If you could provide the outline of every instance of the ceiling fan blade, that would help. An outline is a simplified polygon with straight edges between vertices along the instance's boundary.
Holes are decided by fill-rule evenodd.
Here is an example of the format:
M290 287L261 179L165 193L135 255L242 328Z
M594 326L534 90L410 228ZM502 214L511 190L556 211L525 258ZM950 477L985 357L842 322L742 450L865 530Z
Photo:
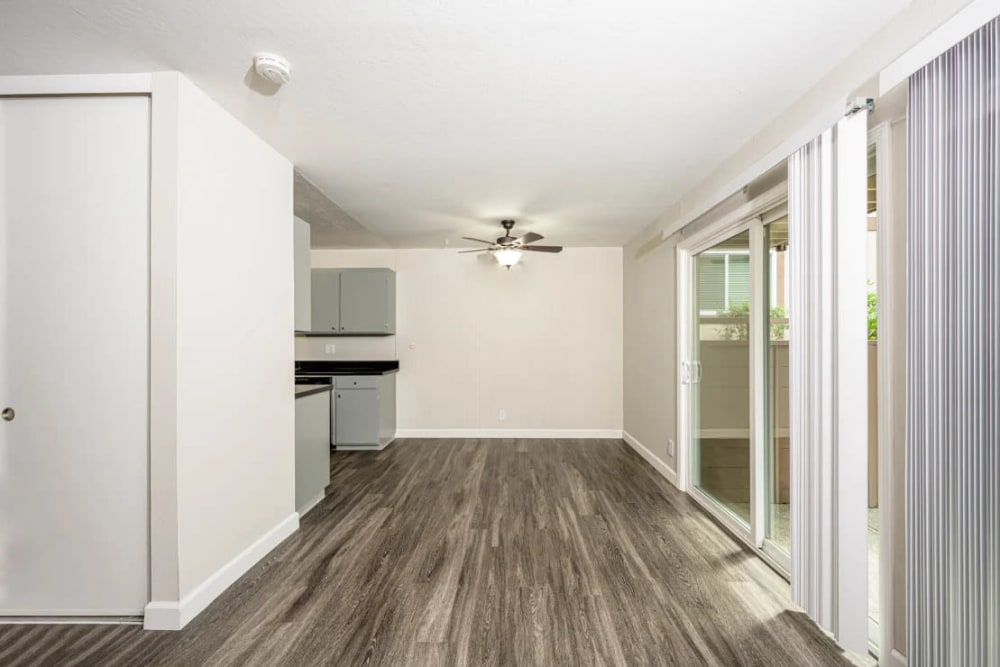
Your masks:
M457 251L461 254L470 253L475 253L488 252L492 249L490 248L484 248L480 249L466 250Z
M532 243L543 239L544 237L541 235L533 232L529 232L523 235L519 240L522 245Z
M469 237L461 237L462 239L467 240L473 241L490 245L494 245L494 241L490 241Z
M563 250L563 246L547 246L527 245L525 246L521 246L519 250L534 251L552 253L558 253Z

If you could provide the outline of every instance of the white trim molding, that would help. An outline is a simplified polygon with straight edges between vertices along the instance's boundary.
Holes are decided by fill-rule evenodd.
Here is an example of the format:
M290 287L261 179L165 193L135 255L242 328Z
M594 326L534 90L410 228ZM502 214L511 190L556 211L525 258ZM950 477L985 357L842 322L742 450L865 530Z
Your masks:
M419 439L423 438L466 439L522 439L526 438L541 439L622 439L622 429L397 429L396 440L404 438Z
M152 91L152 76L149 72L128 74L47 75L20 75L0 76L0 96L85 95L99 95L130 94L149 95Z
M894 648L890 653L888 659L887 667L907 667L907 658Z
M292 513L227 563L179 601L152 601L146 606L144 628L148 630L180 630L205 609L230 586L289 536L299 528L299 513Z
M674 486L679 488L678 483L677 472L661 459L654 454L631 434L623 430L623 440L644 459L669 482Z

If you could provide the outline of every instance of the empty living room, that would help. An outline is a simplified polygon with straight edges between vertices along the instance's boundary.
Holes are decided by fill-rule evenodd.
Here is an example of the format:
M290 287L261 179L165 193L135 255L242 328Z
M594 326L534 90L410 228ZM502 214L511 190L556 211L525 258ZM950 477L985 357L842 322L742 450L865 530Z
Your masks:
M1000 666L1000 406L1000 0L780 0L656 2L652 0L214 0L6 0L0 3L0 666L208 665L535 666L629 665L991 667Z

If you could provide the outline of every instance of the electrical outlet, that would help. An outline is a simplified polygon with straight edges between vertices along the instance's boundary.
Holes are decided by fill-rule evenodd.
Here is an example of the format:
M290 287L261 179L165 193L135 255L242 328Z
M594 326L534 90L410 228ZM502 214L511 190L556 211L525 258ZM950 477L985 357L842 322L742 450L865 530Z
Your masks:
M502 421L506 420L507 416L506 410L502 408L499 412L498 417L498 421Z
M668 439L667 444L667 452L668 456L673 457L675 456L675 443L673 439Z
M325 346L325 353L328 354L335 354L336 348L335 344L331 343L327 343Z

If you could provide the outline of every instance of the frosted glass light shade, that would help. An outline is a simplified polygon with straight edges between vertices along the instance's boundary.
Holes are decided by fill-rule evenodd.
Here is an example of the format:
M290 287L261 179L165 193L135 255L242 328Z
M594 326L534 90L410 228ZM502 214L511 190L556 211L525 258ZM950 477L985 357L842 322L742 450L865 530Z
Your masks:
M503 265L509 269L512 266L517 264L520 260L522 255L522 251L514 249L501 249L495 251L493 253L499 264Z

